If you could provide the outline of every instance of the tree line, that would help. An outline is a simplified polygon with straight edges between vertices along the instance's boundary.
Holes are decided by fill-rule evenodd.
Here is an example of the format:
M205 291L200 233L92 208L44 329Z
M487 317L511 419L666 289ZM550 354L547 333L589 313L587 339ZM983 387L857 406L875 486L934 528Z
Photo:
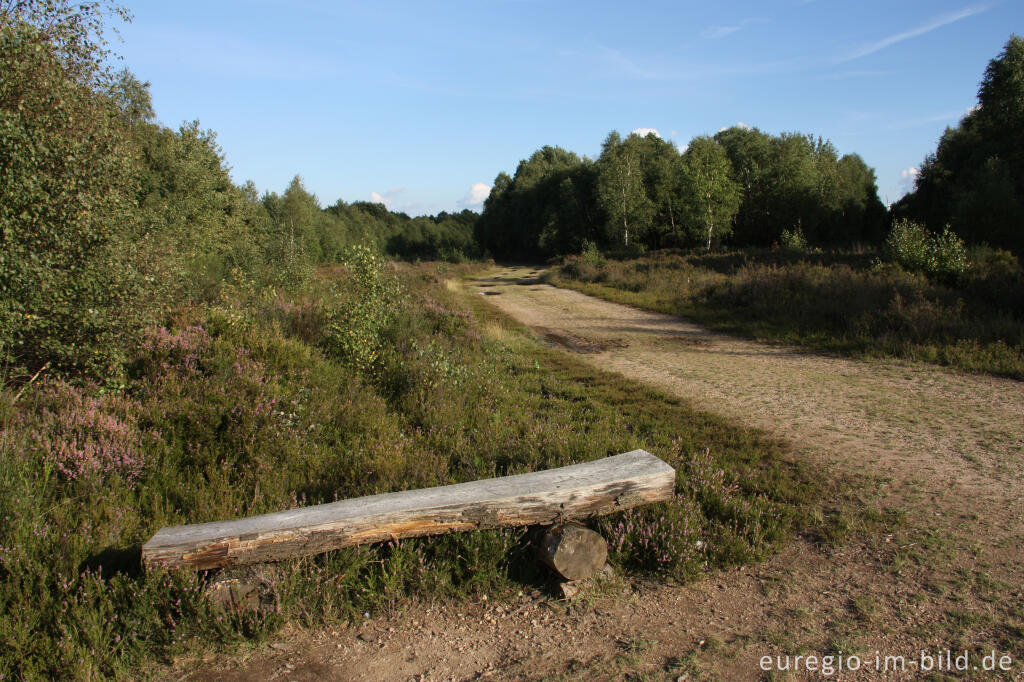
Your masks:
M544 147L519 164L514 175L498 174L477 225L476 236L481 246L497 258L532 258L579 251L585 241L609 249L733 246L768 246L779 241L785 231L798 232L815 244L834 245L880 241L885 232L886 212L878 197L874 171L856 154L839 155L832 143L796 132L774 136L746 126L735 126L712 136L696 136L683 151L655 134L608 135L595 161L558 147Z
M755 128L735 125L712 136L696 136L684 150L654 134L607 135L598 158L593 160L558 147L545 146L519 164L513 176L498 174L474 233L481 247L497 258L532 259L579 251L586 242L603 249L624 250L724 245L766 247L789 237L818 246L883 245L893 219L909 220L936 237L949 233L970 244L986 244L1020 253L1024 248L1024 39L1014 34L986 68L980 85L977 105L954 127L946 129L935 152L925 157L912 191L887 211L878 198L875 172L856 153L840 156L831 142L800 133L767 134Z
M1013 34L998 56L989 61L979 87L977 105L955 126L947 128L938 143L936 151L924 159L915 182L915 190L901 199L892 209L895 215L922 223L935 233L947 225L969 243L986 243L1020 253L1024 252L1024 38Z

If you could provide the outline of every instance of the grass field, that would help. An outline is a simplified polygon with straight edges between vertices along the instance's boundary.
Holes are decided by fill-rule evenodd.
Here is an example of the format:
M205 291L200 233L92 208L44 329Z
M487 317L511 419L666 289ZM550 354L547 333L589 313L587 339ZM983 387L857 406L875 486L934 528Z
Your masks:
M357 619L366 610L398 605L410 595L441 597L509 590L548 579L529 558L523 530L481 532L350 549L280 564L270 572L274 599L254 614L219 612L205 595L210 575L141 573L138 548L160 527L261 513L359 495L436 485L558 466L643 447L674 465L681 472L675 501L601 519L616 564L628 571L685 581L717 567L764 558L795 532L827 536L834 531L823 510L824 475L793 463L786 445L635 383L599 373L554 350L452 284L470 269L445 265L395 266L368 259L322 271L303 295L234 292L207 306L178 309L145 335L123 391L68 383L42 375L34 384L0 389L0 519L0 679L133 678L185 654L261 642L288 621L307 627Z

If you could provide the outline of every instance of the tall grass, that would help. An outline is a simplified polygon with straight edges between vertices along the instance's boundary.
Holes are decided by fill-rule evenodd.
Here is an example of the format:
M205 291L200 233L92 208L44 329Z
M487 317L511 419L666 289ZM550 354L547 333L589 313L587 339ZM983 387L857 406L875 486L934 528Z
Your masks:
M288 621L311 627L359 618L363 610L394 606L413 594L431 598L507 590L546 579L529 554L529 536L521 529L470 533L348 549L278 564L260 572L273 595L253 612L222 611L205 595L211 574L141 572L139 548L161 526L231 518L366 494L443 484L559 466L644 447L682 470L676 501L601 520L619 566L685 581L717 566L760 558L816 516L822 480L788 461L784 446L635 384L596 373L537 343L487 307L470 308L446 281L463 271L443 266L396 267L365 261L323 271L302 295L238 294L213 304L179 309L145 333L121 393L45 378L19 392L0 392L0 679L135 678L183 653L263 639ZM348 333L368 343L365 349L337 342ZM368 294L381 286L391 294L386 301Z
M1024 378L1024 273L1015 258L1007 252L974 249L969 267L960 275L945 270L933 276L906 270L897 263L882 263L870 253L815 253L790 249L712 254L664 252L633 260L608 261L601 265L579 257L569 257L550 277L554 283L648 309L691 317L713 328L747 335L761 340L791 343L841 354L908 358L1019 379Z

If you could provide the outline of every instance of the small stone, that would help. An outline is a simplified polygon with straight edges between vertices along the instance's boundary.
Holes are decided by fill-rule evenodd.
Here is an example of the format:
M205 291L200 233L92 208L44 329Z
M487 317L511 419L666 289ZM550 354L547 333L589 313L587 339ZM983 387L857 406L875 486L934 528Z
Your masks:
M371 633L367 632L362 632L357 635L357 638L362 641L369 642L373 641L374 637Z

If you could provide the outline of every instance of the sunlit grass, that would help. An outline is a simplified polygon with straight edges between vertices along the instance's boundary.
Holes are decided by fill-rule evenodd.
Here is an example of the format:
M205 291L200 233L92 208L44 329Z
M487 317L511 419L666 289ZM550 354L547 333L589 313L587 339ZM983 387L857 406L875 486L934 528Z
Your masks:
M360 275L336 267L293 296L239 296L175 311L148 332L130 368L127 389L120 394L44 378L24 391L0 390L0 519L0 674L5 679L129 677L190 651L261 640L289 621L311 628L357 618L366 610L398 606L410 596L453 597L470 593L502 594L549 579L530 555L523 529L481 532L353 548L281 563L266 574L275 597L251 614L219 612L204 594L212 575L142 573L138 548L161 526L232 518L366 494L430 486L561 466L644 447L681 471L676 500L600 521L620 568L685 581L720 566L759 559L819 518L823 479L792 461L785 445L640 385L589 369L564 353L541 346L526 331L449 282L469 268L428 264L385 275L397 293L378 311L367 301L360 316L341 315L369 285L351 281ZM375 353L336 343L327 335L346 335L347 325L360 325Z

